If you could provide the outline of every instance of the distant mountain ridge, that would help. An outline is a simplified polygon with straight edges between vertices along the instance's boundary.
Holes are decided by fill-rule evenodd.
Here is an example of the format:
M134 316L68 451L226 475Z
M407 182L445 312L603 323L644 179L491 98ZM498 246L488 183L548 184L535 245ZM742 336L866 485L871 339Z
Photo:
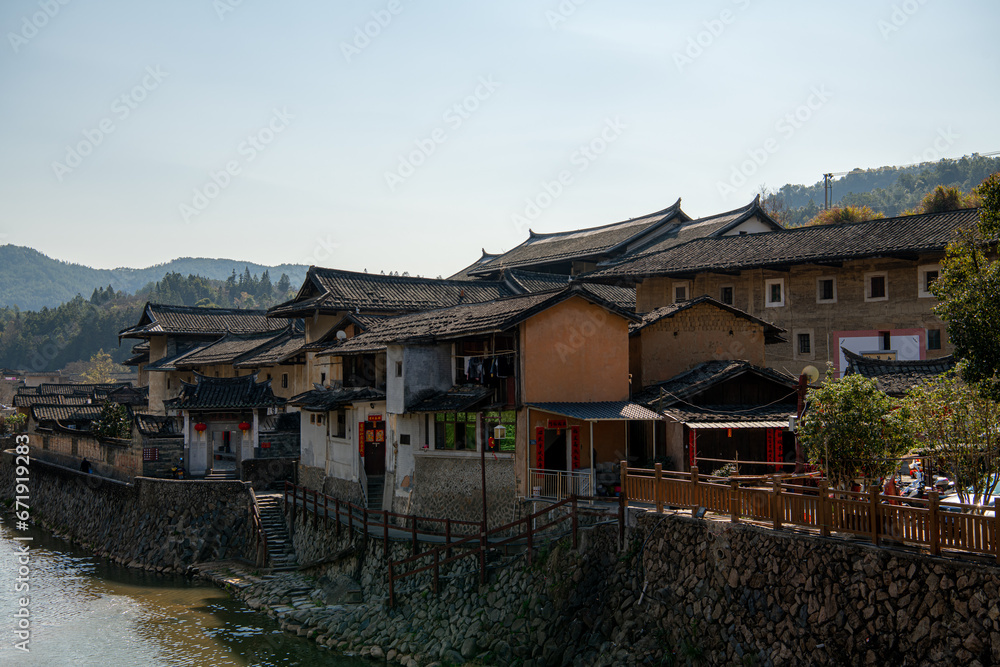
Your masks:
M88 299L95 288L111 286L115 289L133 293L173 272L185 275L192 274L215 280L225 280L235 271L239 276L246 268L254 275L267 270L275 283L283 272L287 274L293 286L301 284L308 269L306 265L284 264L268 266L255 263L228 259L198 258L185 257L145 268L98 269L54 259L32 248L7 244L0 247L0 306L17 307L21 310L38 310L44 307L52 308L70 300L78 294Z

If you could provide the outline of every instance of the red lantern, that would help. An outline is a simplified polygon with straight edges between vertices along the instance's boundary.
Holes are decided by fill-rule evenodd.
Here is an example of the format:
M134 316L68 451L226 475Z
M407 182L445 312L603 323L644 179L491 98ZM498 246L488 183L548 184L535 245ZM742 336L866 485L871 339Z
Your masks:
M251 429L251 424L245 421L243 421L238 424L238 427L244 435Z
M205 423L199 422L194 425L195 430L200 433L201 433L207 430L207 426Z

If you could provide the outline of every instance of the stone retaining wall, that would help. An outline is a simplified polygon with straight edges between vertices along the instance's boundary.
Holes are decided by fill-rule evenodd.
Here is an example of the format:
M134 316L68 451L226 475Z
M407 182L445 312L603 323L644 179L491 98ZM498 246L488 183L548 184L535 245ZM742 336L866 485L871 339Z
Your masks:
M479 456L452 455L436 452L425 454L417 454L414 459L413 497L408 508L395 507L393 511L437 518L450 518L454 520L482 521L482 463ZM515 491L516 487L513 458L506 456L495 459L493 454L486 453L486 482L488 498L488 524L492 527L504 525L520 518L522 509L521 504L517 502ZM398 506L401 499L393 497Z
M568 538L540 549L532 566L517 558L495 561L487 586L479 586L477 560L468 559L456 570L443 571L440 596L430 593L430 572L397 583L397 608L386 609L385 562L381 540L354 538L355 552L309 570L321 582L347 573L361 583L365 604L345 608L339 605L282 612L284 626L330 646L414 665L480 659L484 664L583 665L680 664L789 666L878 664L887 661L895 665L990 665L1000 663L1000 568L993 562L969 562L871 546L858 542L684 516L640 513L626 533L624 548L619 548L617 526L601 526L581 534L580 550L571 550ZM338 539L331 528L299 515L292 530L299 561L306 564L343 552L353 543L345 528ZM409 542L393 542L390 557L398 560L410 555Z
M194 563L226 558L252 558L256 547L249 524L249 488L241 482L174 481L137 477L133 484L116 481L32 458L29 468L30 512L33 521L99 554L124 565L158 571L181 572ZM0 457L0 498L12 499L14 495L14 453L6 450Z

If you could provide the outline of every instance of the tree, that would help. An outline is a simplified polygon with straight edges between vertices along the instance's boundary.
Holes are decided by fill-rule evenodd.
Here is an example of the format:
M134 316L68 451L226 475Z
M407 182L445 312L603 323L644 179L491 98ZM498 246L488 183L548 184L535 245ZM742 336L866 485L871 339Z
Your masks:
M939 464L948 470L949 477L954 481L961 502L979 505L987 498L1000 480L1000 404L987 397L978 389L963 381L957 372L952 371L932 379L910 390L906 398L915 433L928 445L928 453L935 456Z
M102 349L91 356L90 360L81 376L85 382L93 384L98 384L110 382L114 380L114 374L119 368L108 354Z
M933 311L947 323L949 337L954 347L956 356L964 361L962 374L966 382L976 385L995 399L1000 399L1000 323L1000 262L987 256L988 247L995 247L1000 231L1000 172L987 178L976 190L982 202L978 224L959 232L958 239L948 245L939 278L931 286L931 290L940 302Z
M909 427L907 406L878 390L875 381L853 373L839 380L828 377L821 388L810 390L807 398L808 408L799 427L800 439L808 459L824 470L833 488L848 490L856 481L867 487L875 484L894 471L900 458L909 450L914 441Z
M99 437L125 439L131 437L132 420L126 407L110 401L104 405L97 421L93 427L94 434Z
M773 219L781 225L787 227L791 221L791 214L786 204L784 196L778 191L768 189L766 184L762 184L756 193L760 199L760 204L764 211Z
M807 226L824 225L833 224L859 222L885 218L884 214L873 210L866 205L864 206L854 206L834 207L823 211L804 224Z
M286 299L291 288L289 276L286 273L282 273L276 286L279 300L283 300Z
M958 210L966 207L965 198L961 190L955 187L946 187L939 184L934 190L926 195L923 199L918 210L922 213L937 213Z

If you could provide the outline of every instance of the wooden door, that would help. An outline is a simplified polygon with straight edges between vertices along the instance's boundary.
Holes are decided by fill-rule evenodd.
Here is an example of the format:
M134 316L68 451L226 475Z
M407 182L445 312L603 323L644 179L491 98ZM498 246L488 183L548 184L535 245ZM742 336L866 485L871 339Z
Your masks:
M386 454L386 434L384 421L370 421L365 424L364 434L365 444L364 448L365 470L367 476L384 476L386 468L385 462Z

